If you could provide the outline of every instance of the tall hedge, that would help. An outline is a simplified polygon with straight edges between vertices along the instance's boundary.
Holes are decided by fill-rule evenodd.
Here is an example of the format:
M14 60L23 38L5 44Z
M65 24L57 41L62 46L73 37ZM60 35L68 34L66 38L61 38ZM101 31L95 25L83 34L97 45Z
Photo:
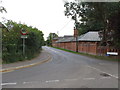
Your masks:
M31 59L36 56L36 55L40 53L42 45L44 44L44 40L42 31L38 30L37 28L33 28L33 27L22 24L19 24L15 22L11 21L11 22L13 26L13 28L8 31L6 28L2 30L2 55L3 63L10 63L18 61L27 60ZM22 40L20 30L23 28L28 31L28 35L27 33L28 38L25 39L25 53L23 56L23 38ZM6 26L8 24L7 22Z

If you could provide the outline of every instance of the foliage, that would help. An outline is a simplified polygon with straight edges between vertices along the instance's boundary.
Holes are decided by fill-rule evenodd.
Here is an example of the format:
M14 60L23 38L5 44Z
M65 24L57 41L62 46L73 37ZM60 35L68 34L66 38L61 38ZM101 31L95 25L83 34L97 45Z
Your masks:
M64 7L66 8L65 11L65 16L70 17L75 21L75 29L76 27L79 31L79 35L80 35L89 31L101 31L102 45L113 45L117 47L118 48L120 48L120 37L119 39L120 33L120 26L119 28L120 23L119 19L120 13L120 2L80 2L80 0L76 0L73 2L65 2Z
M46 43L48 46L52 46L52 40L57 37L59 36L55 33L50 33L48 37L47 38Z
M0 13L6 12L7 14L7 11L5 7L0 5ZM1 1L0 1L1 4L3 2Z
M2 50L3 54L2 59L3 57L3 63L8 63L13 62L20 61L33 58L36 54L40 52L41 48L42 44L43 46L44 40L42 31L40 31L36 28L30 27L26 25L22 24L19 24L15 22L11 21L11 23L14 27L11 30L7 31L6 28L3 29L2 34L2 48L3 46ZM23 28L28 31L28 38L25 39L25 55L23 55L23 39L21 37L20 30ZM10 22L6 23L7 27L8 25L8 23Z
M7 12L5 8L2 6L0 6L0 12L2 13L4 12L2 11Z

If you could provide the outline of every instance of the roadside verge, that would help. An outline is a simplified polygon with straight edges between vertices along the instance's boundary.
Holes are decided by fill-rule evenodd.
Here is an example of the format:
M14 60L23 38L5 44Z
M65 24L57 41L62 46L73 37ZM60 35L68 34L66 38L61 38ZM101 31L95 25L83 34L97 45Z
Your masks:
M65 49L56 47L51 47L53 48L61 50L72 53L81 55L93 58L101 60L105 60L112 61L118 61L116 62L120 61L120 59L116 58L111 58L106 56L102 56L92 55L90 54L77 52Z
M32 59L34 60L27 61L23 62L25 61L11 64L7 64L3 65L3 67L0 71L1 72L8 72L19 69L30 67L37 65L42 64L51 60L52 59L51 54L47 52L44 50L43 50L41 54L41 55L36 58Z

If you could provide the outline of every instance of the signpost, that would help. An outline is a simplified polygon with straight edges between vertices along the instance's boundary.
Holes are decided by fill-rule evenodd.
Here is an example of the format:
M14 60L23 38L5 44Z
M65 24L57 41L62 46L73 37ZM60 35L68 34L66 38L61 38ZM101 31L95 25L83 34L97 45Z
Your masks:
M118 52L107 52L107 55L118 55Z
M25 40L27 37L27 33L28 33L25 29L21 29L20 33L22 34L21 37L23 40L23 55L25 55Z
M21 38L27 38L27 35L21 35Z

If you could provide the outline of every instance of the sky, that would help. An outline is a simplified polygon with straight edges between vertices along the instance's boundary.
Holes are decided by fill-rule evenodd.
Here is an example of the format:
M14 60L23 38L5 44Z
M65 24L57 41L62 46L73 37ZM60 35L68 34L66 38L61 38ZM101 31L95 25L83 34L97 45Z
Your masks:
M7 11L7 13L3 13L0 17L5 17L7 19L12 20L18 22L24 23L28 25L28 26L32 26L37 28L43 32L44 34L45 40L46 38L49 34L50 33L58 33L59 36L69 35L73 35L73 33L74 21L69 18L67 18L64 14L64 9L65 11L64 4L63 0L2 0L2 1L1 5L5 7Z

